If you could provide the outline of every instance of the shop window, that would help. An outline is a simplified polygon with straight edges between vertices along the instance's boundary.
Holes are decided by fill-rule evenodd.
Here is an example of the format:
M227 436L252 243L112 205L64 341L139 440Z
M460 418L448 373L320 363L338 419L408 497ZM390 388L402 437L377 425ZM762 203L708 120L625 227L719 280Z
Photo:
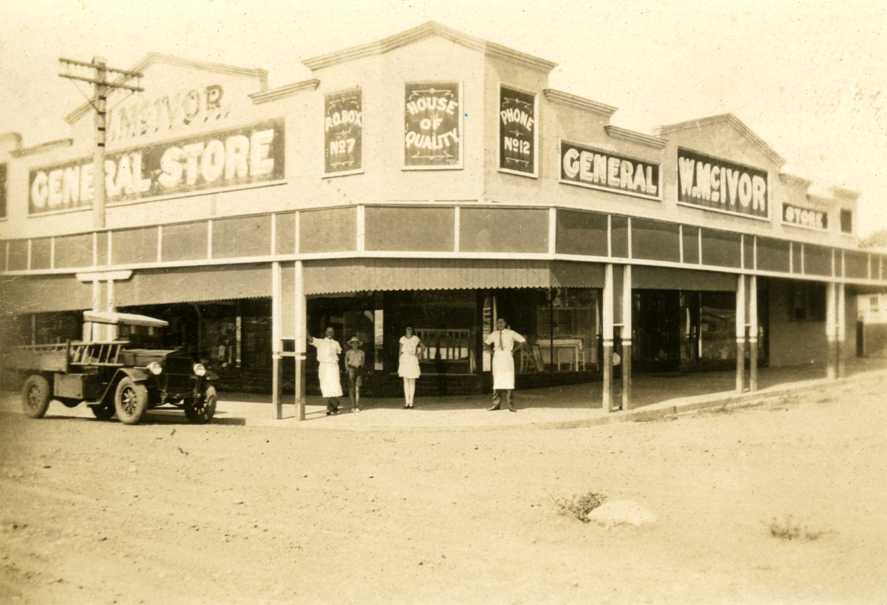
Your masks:
M869 305L871 312L875 313L879 313L879 296L871 296L869 299Z
M597 339L600 328L598 290L584 288L555 288L541 294L537 301L535 328L527 333L528 345L522 350L518 371L524 373L550 371L573 372L586 370L598 364Z
M794 321L825 321L825 287L823 284L805 283L794 283L791 287L791 315L790 319Z
M840 212L840 219L841 231L844 233L853 233L853 214L851 210L843 209Z
M78 312L61 312L57 313L42 313L34 315L34 344L47 344L64 342L68 340L81 340L81 321Z

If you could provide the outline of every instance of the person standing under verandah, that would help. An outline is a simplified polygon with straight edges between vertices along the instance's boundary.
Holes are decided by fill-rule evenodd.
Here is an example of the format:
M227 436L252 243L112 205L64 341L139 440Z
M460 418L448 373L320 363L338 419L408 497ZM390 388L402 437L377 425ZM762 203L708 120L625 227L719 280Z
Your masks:
M318 369L318 375L322 397L326 402L326 415L337 414L339 410L339 398L343 396L340 373L339 358L342 352L341 346L334 338L334 331L332 327L326 327L324 338L309 338L309 344L317 349Z
M365 352L361 350L362 342L359 337L355 335L348 340L348 343L351 348L345 352L345 362L349 386L349 396L351 403L352 412L360 412L360 390L362 385L365 360Z
M487 409L491 411L500 409L501 401L503 394L510 412L515 412L511 396L515 386L515 372L513 354L516 344L519 349L527 341L522 335L508 328L505 320L500 317L497 321L497 329L489 334L485 340L485 344L492 346L493 350L492 368L493 378L493 405Z
M400 353L398 363L398 374L403 380L405 402L403 406L406 409L412 409L414 405L416 382L421 373L419 362L424 346L418 336L415 335L411 326L406 326L404 335L399 340Z

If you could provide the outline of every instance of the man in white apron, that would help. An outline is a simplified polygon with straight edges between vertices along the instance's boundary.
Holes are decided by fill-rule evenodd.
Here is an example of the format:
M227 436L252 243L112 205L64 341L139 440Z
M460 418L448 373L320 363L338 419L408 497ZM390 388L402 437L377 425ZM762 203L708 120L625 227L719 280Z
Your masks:
M514 389L515 375L513 352L516 343L518 348L527 341L522 335L506 327L506 321L500 317L497 321L497 329L488 335L485 340L485 344L492 346L493 350L492 368L493 378L493 405L488 409L492 411L500 409L502 394L504 395L509 411L515 412L512 401L512 393Z
M340 344L333 338L334 332L333 327L327 327L324 338L320 339L311 337L308 343L317 349L318 369L318 375L322 397L326 400L327 409L326 415L337 414L339 410L339 398L343 396L340 374L339 355L343 352Z

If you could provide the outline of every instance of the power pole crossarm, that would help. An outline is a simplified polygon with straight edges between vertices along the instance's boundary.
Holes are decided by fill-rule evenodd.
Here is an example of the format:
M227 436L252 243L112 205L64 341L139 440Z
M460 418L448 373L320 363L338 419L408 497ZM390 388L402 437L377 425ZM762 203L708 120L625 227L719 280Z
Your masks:
M105 60L96 56L90 63L60 57L59 62L66 68L80 73L60 73L59 76L67 79L86 82L93 85L94 93L91 101L95 114L95 146L93 176L93 206L94 228L103 230L106 224L105 215L105 203L106 191L104 163L105 159L106 127L107 98L112 90L123 89L141 93L144 89L140 86L128 84L129 80L142 78L142 72L131 71L108 67ZM108 81L109 73L118 77L115 82Z

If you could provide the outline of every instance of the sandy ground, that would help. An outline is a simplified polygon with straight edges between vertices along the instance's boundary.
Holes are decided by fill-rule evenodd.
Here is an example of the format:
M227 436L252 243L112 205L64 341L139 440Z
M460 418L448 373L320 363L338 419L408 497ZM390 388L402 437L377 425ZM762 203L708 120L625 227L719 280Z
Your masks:
M702 413L671 420L564 430L513 427L506 430L314 431L288 427L190 426L178 417L135 427L78 418L30 419L0 412L0 599L4 602L60 603L209 603L344 602L395 603L887 603L887 377L870 376L811 395L782 396L754 409ZM659 517L651 526L606 528L561 515L553 499L590 491L640 503ZM773 518L784 524L787 515L818 538L786 541L770 535Z

